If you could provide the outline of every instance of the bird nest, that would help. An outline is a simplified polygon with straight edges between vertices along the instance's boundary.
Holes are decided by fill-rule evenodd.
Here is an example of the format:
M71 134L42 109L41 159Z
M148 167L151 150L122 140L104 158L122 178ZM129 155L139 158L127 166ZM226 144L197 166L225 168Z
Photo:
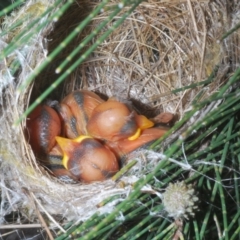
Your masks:
M236 21L230 7L228 1L215 0L187 1L182 0L174 1L164 1L150 0L139 5L116 30L112 33L92 52L90 56L71 73L67 77L65 81L56 88L48 98L59 101L70 92L77 89L87 89L106 97L114 96L131 102L138 111L151 118L162 112L171 112L181 119L190 108L195 96L202 90L202 86L186 88L194 84L199 83L209 77L216 64L220 64L216 80L209 84L202 98L207 98L217 91L224 82L226 74L237 61L235 53L234 44L237 40L234 36L227 42L219 41L221 37ZM63 218L85 220L96 212L110 212L114 205L125 199L132 188L132 184L156 167L158 159L153 157L155 153L142 150L137 151L128 156L128 163L133 159L137 159L137 164L125 175L121 179L124 183L124 187L118 182L110 180L88 184L79 183L75 184L65 183L50 175L37 161L25 137L25 120L19 125L13 125L19 117L33 101L57 79L56 69L59 65L79 43L95 30L99 24L107 18L118 1L112 1L81 31L41 73L37 75L33 83L19 93L18 88L26 79L47 57L76 27L100 2L96 0L88 1L78 0L73 2L67 11L55 22L51 22L34 33L26 44L21 45L1 62L0 83L1 99L1 126L0 133L1 150L0 164L1 184L1 217L17 209L29 217L36 217L36 209L50 217L59 215ZM1 49L6 48L15 37L24 31L26 35L31 30L26 27L32 21L38 18L50 7L54 5L55 1L35 0L30 0L2 20L2 30L7 32L0 40ZM84 49L88 49L120 16L116 15L112 21L102 29ZM115 201L101 208L99 204L109 196L119 196ZM19 69L13 73L10 68L15 59L19 60ZM50 18L60 7L56 6L52 11L45 15L42 19ZM203 112L200 112L190 120L194 122L202 116ZM10 29L18 20L23 20L17 27ZM232 66L229 66L228 61L231 56ZM74 60L80 58L81 52ZM68 66L74 63L70 61Z

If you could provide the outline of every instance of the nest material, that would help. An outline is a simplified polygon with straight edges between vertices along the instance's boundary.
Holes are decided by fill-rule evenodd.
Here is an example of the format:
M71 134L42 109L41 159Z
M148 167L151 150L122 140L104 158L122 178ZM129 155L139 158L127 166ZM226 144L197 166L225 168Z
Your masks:
M233 54L238 43L238 35L234 34L228 42L219 42L220 37L236 22L235 16L236 12L231 12L233 5L229 5L228 1L215 0L211 1L162 1L150 0L139 5L123 24L110 35L92 54L84 63L80 65L56 91L50 97L59 100L68 93L76 89L82 88L91 90L109 97L114 96L133 102L138 111L150 117L164 111L172 112L181 118L188 109L201 88L188 89L173 95L171 91L206 79L217 64L221 65L218 75L217 80L210 84L202 97L206 98L216 91L223 82L226 73L239 62L239 55ZM113 195L120 195L114 203L124 200L131 189L131 183L137 180L156 166L158 160L150 158L142 151L138 151L134 156L139 162L124 179L126 185L123 189L111 180L99 183L86 184L65 184L50 176L44 168L38 164L30 147L24 138L24 122L21 126L13 127L13 123L28 106L29 102L37 98L40 92L47 88L56 78L55 70L59 63L67 57L68 53L99 25L99 22L106 18L109 14L107 9L97 16L73 42L58 57L46 70L37 77L33 86L29 87L19 94L16 89L27 77L45 58L48 51L52 51L96 5L99 1L91 1L77 0L57 23L48 25L32 37L31 41L26 45L21 47L1 63L1 76L0 88L2 97L1 102L1 137L0 161L2 205L1 212L2 216L14 210L20 210L30 216L35 216L31 199L34 195L38 200L40 211L70 219L84 220L97 211L103 212L110 211L113 206L97 207L102 200ZM26 13L31 18L38 17L55 1L29 0L19 10L22 15L17 11L3 21L3 29L7 29ZM0 47L4 48L24 28L24 24L0 39ZM20 58L21 68L16 77L11 75L9 66L13 58ZM201 116L200 112L192 121L196 121ZM231 67L228 63L230 57L233 61ZM110 5L117 4L113 0Z

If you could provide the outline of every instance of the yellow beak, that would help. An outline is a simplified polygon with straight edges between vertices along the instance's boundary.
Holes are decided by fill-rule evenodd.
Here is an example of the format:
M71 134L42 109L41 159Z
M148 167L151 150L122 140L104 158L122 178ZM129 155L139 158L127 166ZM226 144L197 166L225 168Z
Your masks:
M131 136L127 138L129 139L127 140L133 141L131 140L135 140L141 135L141 131L145 129L150 128L154 126L154 123L148 119L148 118L143 115L136 115L136 120L138 127L137 131Z
M63 153L63 156L62 163L65 168L68 169L67 165L70 158L71 152L73 152L74 149L76 145L76 143L81 143L84 139L88 138L92 138L89 136L82 135L74 139L69 139L57 136L55 138L61 149Z

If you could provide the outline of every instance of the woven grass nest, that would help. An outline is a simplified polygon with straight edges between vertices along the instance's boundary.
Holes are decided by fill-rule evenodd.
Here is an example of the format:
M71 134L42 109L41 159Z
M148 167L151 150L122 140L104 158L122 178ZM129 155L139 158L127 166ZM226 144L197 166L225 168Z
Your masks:
M207 98L217 91L224 82L226 73L233 70L237 60L237 47L238 36L234 35L226 41L219 42L222 35L236 23L236 9L240 10L239 5L222 0L182 1L164 1L151 0L141 3L127 19L79 66L64 81L48 98L56 100L60 100L69 93L77 89L87 89L106 97L114 96L132 102L139 112L151 118L161 112L170 112L177 115L180 120L191 107L191 103L202 87L189 88L174 94L172 91L204 80L210 75L216 64L220 64L217 80L208 85L208 90L202 98ZM34 34L28 43L21 46L1 63L0 81L1 99L0 160L1 190L1 212L2 216L18 209L32 219L36 218L36 212L32 204L35 200L40 212L68 219L86 220L96 211L109 212L119 202L125 199L132 188L132 184L156 167L159 159L154 157L154 151L139 150L131 154L128 158L128 162L136 158L138 162L121 180L125 183L124 187L111 180L89 184L67 184L53 177L37 162L33 153L25 138L25 122L17 126L12 125L28 106L32 102L37 99L40 94L51 85L58 76L55 72L56 68L80 42L94 30L109 14L112 7L119 1L111 1L106 9L96 16L74 40L48 66L43 72L36 77L34 82L20 93L16 91L18 87L65 37L98 5L99 1L76 0L57 22L51 23ZM40 16L47 8L53 5L55 1L35 0L28 0L20 8L2 20L2 29L8 29L20 19L28 16L19 26L0 39L0 47L5 48L17 34L22 31L29 21ZM97 206L105 197L119 195L118 199L111 205L101 207ZM9 65L15 58L20 60L20 69L13 76L9 70ZM188 125L200 118L211 109L203 109L187 123ZM182 132L184 127L168 139L168 143ZM49 18L60 7L56 7L44 18ZM85 47L86 49L94 43L95 38ZM230 57L233 65L228 65Z

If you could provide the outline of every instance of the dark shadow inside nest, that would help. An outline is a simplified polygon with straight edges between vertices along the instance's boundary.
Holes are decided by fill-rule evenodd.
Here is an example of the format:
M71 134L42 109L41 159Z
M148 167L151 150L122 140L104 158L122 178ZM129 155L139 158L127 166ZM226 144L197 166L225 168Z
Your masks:
M76 0L59 20L54 24L53 29L48 36L45 36L45 45L48 51L48 55L54 51L55 49L83 20L92 11L91 6L85 2L81 0L81 6ZM81 35L74 38L58 55L35 79L33 88L30 100L31 103L38 98L38 96L51 86L51 84L61 75L56 73L56 68L65 60L69 53L73 51L75 46L76 46L82 41ZM78 89L81 85L80 81L75 82L76 76L76 70L64 81L56 87L48 97L48 98L60 101L59 100L65 95L70 92L74 89ZM71 60L65 68L67 69L77 59L81 56L81 51Z

